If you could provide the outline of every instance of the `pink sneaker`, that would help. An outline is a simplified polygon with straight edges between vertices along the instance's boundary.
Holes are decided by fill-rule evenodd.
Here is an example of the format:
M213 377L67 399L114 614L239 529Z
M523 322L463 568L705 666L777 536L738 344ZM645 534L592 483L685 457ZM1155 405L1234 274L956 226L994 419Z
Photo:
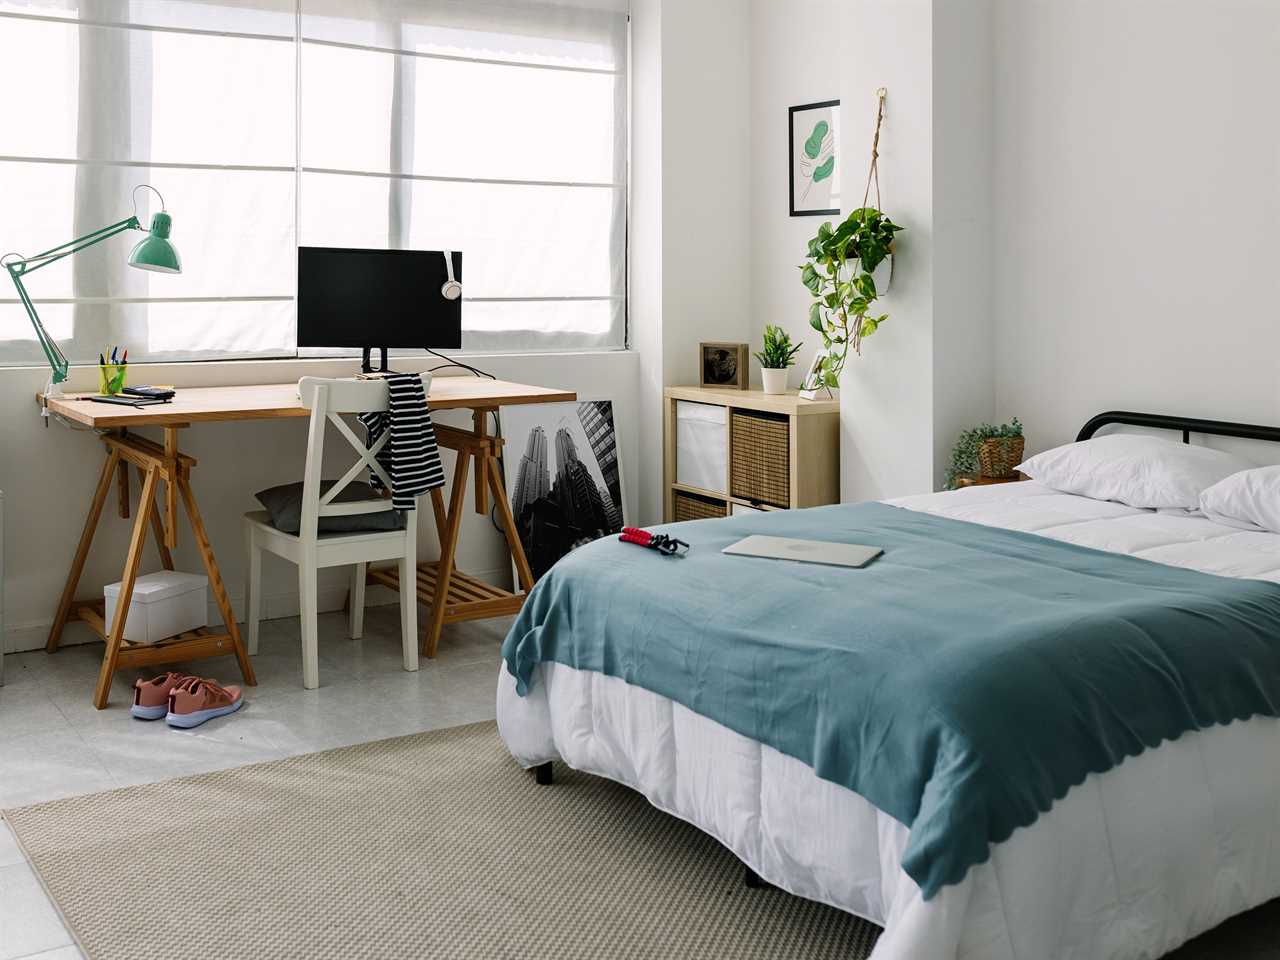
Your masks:
M172 727L189 728L197 726L209 720L232 713L240 709L244 704L240 686L223 687L213 680L202 678L190 677L170 691L168 698L167 723Z
M168 672L149 680L138 679L135 683L134 703L131 708L131 715L135 718L145 720L153 720L166 717L169 695L171 691L185 681L192 679L189 675L173 672Z

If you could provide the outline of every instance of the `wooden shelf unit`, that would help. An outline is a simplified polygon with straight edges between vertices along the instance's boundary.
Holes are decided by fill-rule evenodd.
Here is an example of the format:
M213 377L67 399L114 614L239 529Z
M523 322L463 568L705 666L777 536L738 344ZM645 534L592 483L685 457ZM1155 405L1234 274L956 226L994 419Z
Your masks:
M696 387L667 387L664 392L664 520L670 522L676 518L676 497L688 496L721 504L727 516L734 505L765 511L823 505L839 501L839 401L834 399L804 400L795 391L778 395L752 390L745 391L712 389ZM770 503L734 495L732 420L734 412L768 415L786 423L788 464L788 495L785 503ZM723 491L677 482L677 404L683 401L726 408L724 437L726 467Z

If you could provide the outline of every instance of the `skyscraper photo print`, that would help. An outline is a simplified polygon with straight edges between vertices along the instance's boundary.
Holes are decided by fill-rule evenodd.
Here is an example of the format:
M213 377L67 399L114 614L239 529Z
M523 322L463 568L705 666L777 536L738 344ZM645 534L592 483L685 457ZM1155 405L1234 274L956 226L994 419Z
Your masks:
M539 404L506 408L503 413L506 487L517 529L536 581L560 558L582 544L620 531L624 523L622 489L612 400L598 400L573 403Z

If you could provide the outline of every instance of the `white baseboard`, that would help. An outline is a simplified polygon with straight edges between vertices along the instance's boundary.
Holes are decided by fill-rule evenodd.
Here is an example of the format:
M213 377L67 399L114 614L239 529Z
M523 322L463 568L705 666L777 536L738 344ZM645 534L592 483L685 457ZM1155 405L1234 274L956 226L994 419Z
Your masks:
M52 617L34 621L6 624L0 640L0 650L14 653L44 649L52 622ZM262 617L266 621L299 616L300 598L296 590L263 596ZM318 608L321 613L344 610L348 591L346 586L320 588L318 595ZM68 646L101 641L99 637L87 625L77 621L66 625L60 644ZM388 587L374 585L367 588L365 607L398 604L398 595ZM499 583L510 576L510 568L499 570L481 571L471 574L482 580ZM243 593L231 595L232 606L238 621L242 621L244 614ZM211 600L208 605L208 618L210 623L220 623L220 614L215 603Z

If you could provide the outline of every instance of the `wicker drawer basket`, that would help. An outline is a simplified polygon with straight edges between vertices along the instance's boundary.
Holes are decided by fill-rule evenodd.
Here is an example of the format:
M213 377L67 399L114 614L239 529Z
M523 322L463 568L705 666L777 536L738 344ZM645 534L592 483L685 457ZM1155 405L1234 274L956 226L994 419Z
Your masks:
M787 417L763 412L747 412L735 410L731 415L731 437L730 490L732 496L753 502L761 502L780 507L789 507L791 500L789 482L789 421Z
M726 506L724 502L677 490L673 494L673 517L675 522L713 518L721 518L726 516Z

